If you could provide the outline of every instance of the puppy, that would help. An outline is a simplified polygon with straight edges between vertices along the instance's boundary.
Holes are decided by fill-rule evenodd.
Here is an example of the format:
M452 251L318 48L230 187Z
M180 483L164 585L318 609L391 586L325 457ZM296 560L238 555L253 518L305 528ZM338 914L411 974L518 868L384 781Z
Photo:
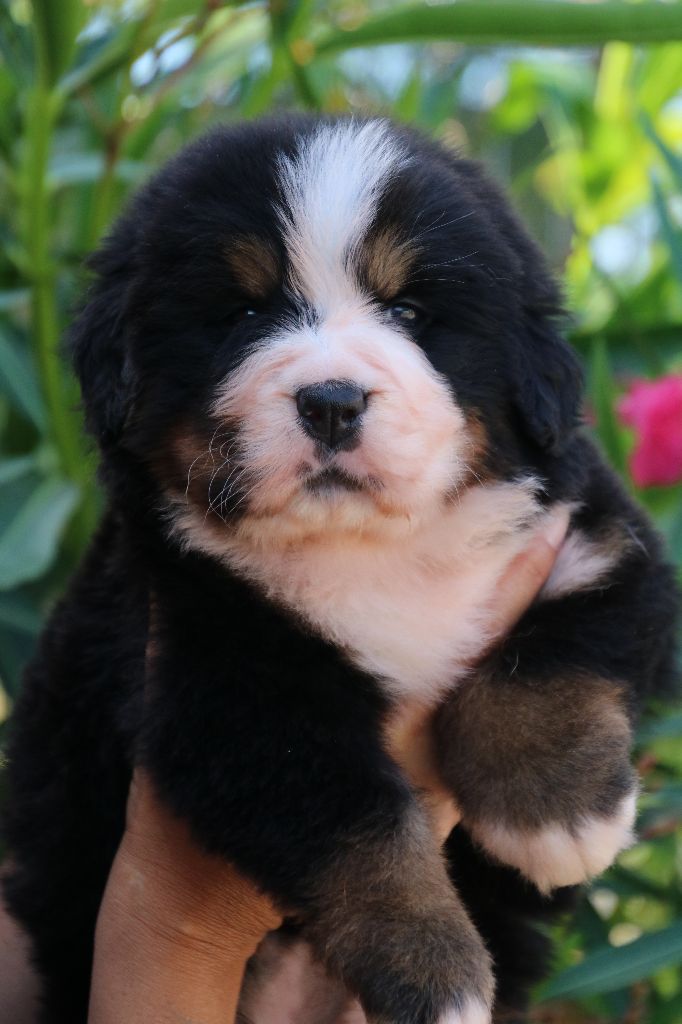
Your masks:
M523 992L542 958L533 924L552 903L540 894L581 882L605 868L632 839L637 783L629 760L633 718L641 699L671 680L676 591L656 536L579 427L580 371L560 333L561 297L535 247L480 167L384 120L290 118L217 129L180 153L139 193L91 263L97 277L70 337L89 429L98 441L109 508L81 568L47 627L15 712L5 824L13 868L5 886L9 907L30 933L44 988L44 1023L85 1022L95 917L122 827L132 761L146 766L164 802L189 823L199 844L233 862L285 910L320 964L381 1024L481 1024L523 1006ZM385 749L383 731L391 712L408 699L436 709L440 768L464 815L442 856L419 797ZM549 581L511 635L491 650L487 606L501 575L543 520L562 504L572 512L569 534Z

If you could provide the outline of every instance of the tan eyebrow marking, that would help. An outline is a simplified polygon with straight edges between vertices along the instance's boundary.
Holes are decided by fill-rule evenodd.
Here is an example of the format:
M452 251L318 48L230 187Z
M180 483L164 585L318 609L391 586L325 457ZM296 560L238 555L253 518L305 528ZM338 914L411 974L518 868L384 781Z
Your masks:
M407 283L409 273L416 254L416 247L408 240L401 237L397 229L385 228L372 235L364 242L361 261L369 286L381 299L386 300L397 296Z
M276 254L270 243L255 235L243 235L232 241L226 251L228 263L238 282L247 293L257 298L265 298L278 282L279 272L279 262Z

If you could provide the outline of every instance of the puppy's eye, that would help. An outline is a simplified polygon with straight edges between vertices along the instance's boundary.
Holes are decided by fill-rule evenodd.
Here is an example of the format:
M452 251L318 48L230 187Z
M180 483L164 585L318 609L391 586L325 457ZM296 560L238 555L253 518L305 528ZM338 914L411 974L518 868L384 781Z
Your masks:
M257 310L253 307L243 306L234 309L221 319L222 324L229 329L236 327L251 321L259 315Z
M427 319L426 313L414 304L406 302L398 302L388 307L387 311L390 318L408 328L414 329L423 325Z

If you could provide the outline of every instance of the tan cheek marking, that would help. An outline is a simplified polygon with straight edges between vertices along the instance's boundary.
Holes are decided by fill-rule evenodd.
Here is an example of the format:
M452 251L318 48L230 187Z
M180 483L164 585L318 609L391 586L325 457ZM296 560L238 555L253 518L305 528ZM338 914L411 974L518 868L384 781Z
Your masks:
M191 509L197 511L208 533L215 534L216 539L224 535L225 526L223 516L230 496L224 486L229 482L237 483L235 456L236 440L222 424L210 434L198 433L184 423L176 431L164 451L152 460L152 468L164 491L176 508L187 512Z
M167 493L175 497L184 492L189 466L204 452L207 456L208 442L196 435L186 423L181 423L172 435L166 439L158 449L151 452L148 458L149 465L154 476Z
M405 286L416 252L412 243L401 238L395 229L386 228L373 235L365 242L361 259L361 265L366 275L369 286L381 299L387 300L398 295Z
M279 267L277 257L270 244L256 236L247 235L236 239L230 245L226 253L228 263L238 282L247 293L257 298L265 298L278 282Z
M466 424L466 428L462 435L465 445L463 456L469 471L474 480L479 483L486 483L491 474L485 469L485 461L489 451L490 441L487 430L482 420L474 413L468 411L464 413Z

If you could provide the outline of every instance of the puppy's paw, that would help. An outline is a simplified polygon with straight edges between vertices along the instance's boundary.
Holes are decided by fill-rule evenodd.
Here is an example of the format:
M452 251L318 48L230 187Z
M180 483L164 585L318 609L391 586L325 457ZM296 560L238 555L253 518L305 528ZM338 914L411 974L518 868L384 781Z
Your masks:
M418 1022L422 1024L491 1024L491 1008L477 996L466 996L459 999L437 1017L427 1010L416 1016L412 1016L412 1010L396 1019L400 1024ZM385 1016L377 1017L363 1015L357 1018L352 1017L352 1024L389 1024L388 1020ZM340 1024L347 1024L345 1016ZM390 1024L393 1024L396 1018L391 1018Z
M440 919L388 921L382 948L373 947L370 972L358 979L360 998L369 1020L389 1024L490 1024L494 985L490 958L480 937L467 918L459 914L448 921L443 914Z
M490 1024L491 1018L491 1013L489 1007L479 999L470 997L463 1000L459 1005L448 1010L439 1018L438 1024Z
M612 864L618 854L633 843L637 793L633 791L623 798L611 816L586 816L572 828L559 824L552 824L535 831L514 829L502 824L477 823L470 829L477 841L500 861L515 867L544 893L561 886L580 884L602 872Z

